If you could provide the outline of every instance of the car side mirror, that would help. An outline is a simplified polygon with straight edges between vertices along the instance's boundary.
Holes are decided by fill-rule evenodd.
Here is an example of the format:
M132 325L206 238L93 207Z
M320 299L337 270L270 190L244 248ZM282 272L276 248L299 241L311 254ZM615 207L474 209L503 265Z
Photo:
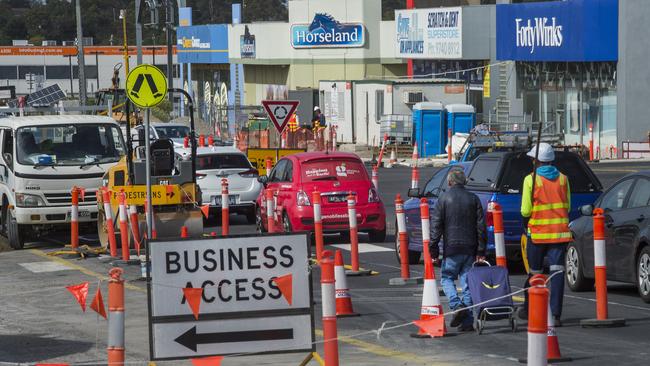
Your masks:
M265 186L267 185L268 181L268 176L266 175L262 175L257 177L257 181Z
M593 205L589 204L590 205L584 205L579 208L579 210L582 216L592 216L594 208Z
M419 188L409 188L407 195L408 197L413 198L419 198L421 197Z

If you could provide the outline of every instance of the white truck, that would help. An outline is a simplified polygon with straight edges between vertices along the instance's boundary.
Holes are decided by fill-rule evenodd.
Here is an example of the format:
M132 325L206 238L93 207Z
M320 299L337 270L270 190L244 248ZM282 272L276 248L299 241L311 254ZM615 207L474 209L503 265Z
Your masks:
M94 231L98 217L96 191L102 184L102 178L106 170L119 162L126 152L125 144L120 127L112 118L86 115L61 115L0 118L0 193L1 199L0 234L6 237L10 246L15 249L21 249L27 241L42 237L50 231L70 226L71 194L73 186L85 188L85 200L79 202L79 216L80 230L87 227Z

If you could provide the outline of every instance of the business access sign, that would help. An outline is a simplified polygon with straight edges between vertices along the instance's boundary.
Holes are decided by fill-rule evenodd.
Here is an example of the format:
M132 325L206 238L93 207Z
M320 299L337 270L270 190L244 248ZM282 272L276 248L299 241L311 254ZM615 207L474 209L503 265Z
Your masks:
M532 61L557 61L574 62L597 61L616 61L618 54L618 0L569 0L563 1L516 4L497 4L497 60Z
M341 23L333 18L332 16L324 13L316 13L311 23L307 24L294 24L291 28L291 45L295 48L344 48L363 47L365 44L365 26L361 23Z
M309 352L314 350L314 332L313 305L307 233L274 235L238 236L189 240L151 241L149 246L150 280L148 289L151 360L167 360L231 354ZM183 289L202 288L196 315Z
M457 59L462 58L462 7L451 7L449 8L419 9L395 10L397 38L397 49L396 56L402 58L441 59Z

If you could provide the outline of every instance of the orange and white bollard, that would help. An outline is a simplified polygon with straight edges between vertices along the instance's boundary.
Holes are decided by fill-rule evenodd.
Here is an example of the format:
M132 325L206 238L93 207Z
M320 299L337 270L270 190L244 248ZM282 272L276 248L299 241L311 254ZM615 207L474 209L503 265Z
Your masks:
M377 166L381 166L383 156L385 149L386 144L388 139L388 135L389 134L385 133L380 150L378 159L377 164Z
M205 147L205 135L201 134L199 137L199 147Z
M322 253L324 249L324 245L323 230L321 208L321 193L318 191L314 191L312 194L312 199L314 222L314 230L316 251L316 255L317 261L320 261L322 257Z
M590 123L589 126L589 132L590 136L589 145L589 160L592 161L594 160L594 140L593 127L593 123Z
M430 234L430 214L428 202L427 198L421 198L420 203L421 228L422 230L422 242L424 258L425 265L432 262L432 260L429 247L431 239Z
M450 163L452 159L452 139L453 137L451 128L449 128L448 131L448 144L447 149L448 159L448 163Z
M494 235L496 258L496 265L502 267L507 268L507 262L505 244L504 234L503 217L503 212L500 204L496 202L488 202L488 210L492 213L494 229Z
M347 203L349 222L349 228L351 259L351 267L353 272L359 272L359 261L358 238L358 233L356 213L356 200L355 196L350 193L347 198Z
M267 224L267 229L268 233L272 233L276 232L275 226L274 213L275 208L274 207L274 195L272 190L266 188L265 193L266 208Z
M420 188L419 187L419 171L417 167L415 167L412 169L411 180L411 188L414 189Z
M334 264L331 257L331 251L324 251L320 260L321 274L322 313L324 357L325 365L330 366L339 366L339 361L337 333L335 281Z
M228 178L222 178L222 184L221 182L222 190L222 197L221 201L222 205L222 236L226 236L229 235L229 201L228 182Z
M439 317L444 317L443 310L440 299L435 272L433 268L433 263L429 261L430 262L425 262L425 274L421 307L420 320L427 321ZM420 328L418 332L419 333L411 334L411 337L418 338L429 338L433 336ZM444 324L444 318L442 319L443 323L442 332L436 335L440 337L445 335L446 331L446 327Z
M126 205L125 200L126 200L124 191L121 191L118 196L119 204L119 217L120 233L122 253L122 261L129 261L130 257L129 246L129 241L128 222Z
M108 362L108 366L120 366L124 365L125 357L125 317L124 294L124 281L121 277L123 270L120 268L113 268L109 271L108 292L108 340L107 344Z
M181 229L180 237L183 239L187 239L189 236L188 232L188 228L186 226L182 226Z
M265 165L266 175L269 176L272 170L272 159L270 158L266 158L265 163Z
M213 146L214 144L214 139L213 135L209 134L211 135L208 135L208 146Z
M411 278L410 273L408 251L408 235L406 229L406 221L402 198L400 194L398 193L395 200L395 206L397 226L399 244L400 262L401 277L393 278L389 279L389 285L403 285L418 284L422 283L422 278Z
M71 247L73 250L77 250L79 246L79 230L78 215L79 193L80 193L79 188L75 186L72 189L71 193L72 197L71 214Z
M131 231L134 239L135 248L138 256L140 255L141 239L139 228L139 222L138 217L137 206L133 205L129 205L129 218L131 227Z
M282 131L281 138L281 148L284 149L286 148L287 142L287 131L286 129Z
M104 207L105 221L105 226L106 226L109 245L110 251L110 256L116 258L118 255L117 251L113 217L112 210L110 202L110 197L111 193L108 189L104 189L102 192L103 203Z
M390 168L396 164L397 164L397 162L396 151L394 147L391 151L391 153L388 166L386 166Z
M528 342L527 347L527 365L532 366L547 366L548 362L547 356L548 352L548 343L547 339L548 327L549 295L549 291L546 286L546 276L538 274L533 276L529 281L531 286L528 290L529 296Z
M332 130L332 151L337 151L337 135L336 126L332 126L330 127Z
M189 137L186 136L184 139L183 146L184 144L184 148L189 148Z
M342 317L357 316L361 314L353 312L352 300L349 292L342 254L340 249L335 252L334 272L335 270L335 286L336 308L336 317Z
M374 165L372 169L372 175L371 177L372 183L376 190L378 191L379 180L378 175L378 166L376 165Z
M611 320L608 316L607 274L606 261L606 239L604 219L604 210L601 208L596 208L593 212L594 259L595 288L596 294L596 319L589 319L581 320L580 324L584 327L619 327L625 325L625 319L620 318Z
M151 222L152 223L151 234L152 234L150 239L154 239L153 240L157 239L157 233L155 221L155 213L153 210L153 205L151 215L152 215ZM147 201L145 198L144 205L145 215L146 217L148 210L148 206Z

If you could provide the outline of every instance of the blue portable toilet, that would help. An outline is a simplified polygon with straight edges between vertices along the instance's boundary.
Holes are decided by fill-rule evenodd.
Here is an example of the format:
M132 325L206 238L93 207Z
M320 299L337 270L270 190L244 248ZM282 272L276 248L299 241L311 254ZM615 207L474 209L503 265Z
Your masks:
M421 102L414 105L412 117L413 119L413 141L418 144L418 149L419 157L427 157L443 153L446 145L447 136L446 129L447 131L446 121L444 117L444 109L442 103L434 102Z
M452 128L452 133L469 133L475 124L475 109L472 105L462 104L450 104L445 106L447 119L448 128Z

